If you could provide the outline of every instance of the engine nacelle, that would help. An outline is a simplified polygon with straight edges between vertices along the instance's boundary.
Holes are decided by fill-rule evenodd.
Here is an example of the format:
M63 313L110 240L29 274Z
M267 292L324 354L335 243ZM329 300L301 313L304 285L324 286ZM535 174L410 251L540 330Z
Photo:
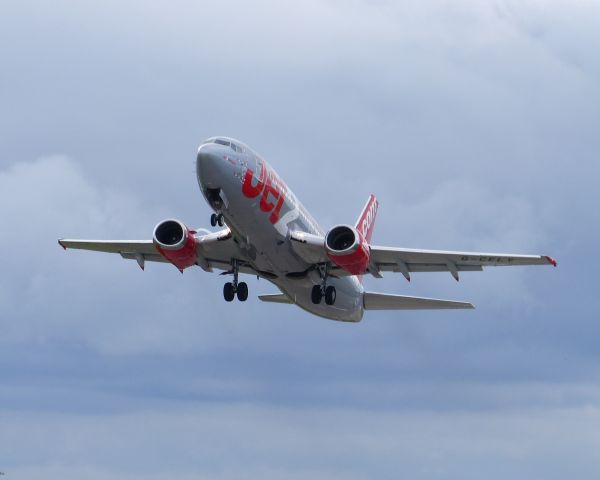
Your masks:
M355 228L347 225L339 225L331 229L327 234L325 238L325 247L329 258L338 266L354 275L360 275L366 272L368 268L370 260L370 250L368 244L362 238Z
M169 219L161 222L155 227L153 235L153 242L160 254L181 270L193 265L198 261L197 251L196 232L192 231L181 222L173 219Z

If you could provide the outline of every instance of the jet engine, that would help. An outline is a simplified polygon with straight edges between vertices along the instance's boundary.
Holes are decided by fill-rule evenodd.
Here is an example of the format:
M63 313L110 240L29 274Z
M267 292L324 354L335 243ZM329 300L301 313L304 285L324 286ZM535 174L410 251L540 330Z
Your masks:
M359 275L365 273L368 269L370 258L370 250L368 245L362 238L355 228L347 225L339 225L331 229L327 234L325 238L325 247L330 260L343 269L354 275Z
M178 220L169 219L161 222L155 227L153 235L153 241L155 246L162 256L175 265L178 269L182 270L195 264L198 261L197 252L196 232L191 230Z

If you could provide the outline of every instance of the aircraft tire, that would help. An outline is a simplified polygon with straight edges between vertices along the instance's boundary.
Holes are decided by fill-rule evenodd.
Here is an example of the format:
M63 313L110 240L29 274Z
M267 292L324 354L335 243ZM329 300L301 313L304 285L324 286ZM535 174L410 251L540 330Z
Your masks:
M239 301L243 302L247 300L248 296L248 287L246 283L241 281L238 285L237 292L237 297Z
M225 222L224 223L224 218L223 214L218 214L217 217L217 221L218 225L222 227L223 226Z
M212 215L211 213L210 222L212 227L215 227L217 224L217 216L214 212Z
M335 287L331 286L326 287L325 296L325 303L328 305L332 305L335 303L336 297L336 291Z
M225 282L223 289L223 293L224 299L228 302L234 301L233 300L235 296L235 293L232 282L227 282L226 284Z
M311 299L313 303L314 304L318 304L321 302L322 296L321 287L318 285L314 285L311 291Z

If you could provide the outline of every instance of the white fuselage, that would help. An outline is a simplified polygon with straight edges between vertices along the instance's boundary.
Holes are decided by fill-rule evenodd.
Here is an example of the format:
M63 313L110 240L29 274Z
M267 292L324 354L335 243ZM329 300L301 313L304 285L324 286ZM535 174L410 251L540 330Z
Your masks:
M325 233L288 187L264 159L240 142L220 137L202 144L198 149L197 162L197 178L204 197L215 212L222 213L238 247L240 259L247 267L244 271L253 271L272 282L296 304L311 313L330 319L357 322L363 317L363 288L357 276L329 277L327 283L336 287L337 295L334 305L314 304L311 300L311 289L322 282L318 270L301 258L293 249L290 239L290 232L299 231L321 236Z

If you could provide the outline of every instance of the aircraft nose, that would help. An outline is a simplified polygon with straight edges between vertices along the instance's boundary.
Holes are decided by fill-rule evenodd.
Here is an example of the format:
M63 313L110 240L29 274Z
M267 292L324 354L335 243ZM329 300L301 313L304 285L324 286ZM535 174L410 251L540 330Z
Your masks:
M222 178L222 173L224 165L224 161L220 146L212 144L203 144L198 150L196 163L198 180L204 185L210 188L215 188L219 186L218 183L220 178Z

